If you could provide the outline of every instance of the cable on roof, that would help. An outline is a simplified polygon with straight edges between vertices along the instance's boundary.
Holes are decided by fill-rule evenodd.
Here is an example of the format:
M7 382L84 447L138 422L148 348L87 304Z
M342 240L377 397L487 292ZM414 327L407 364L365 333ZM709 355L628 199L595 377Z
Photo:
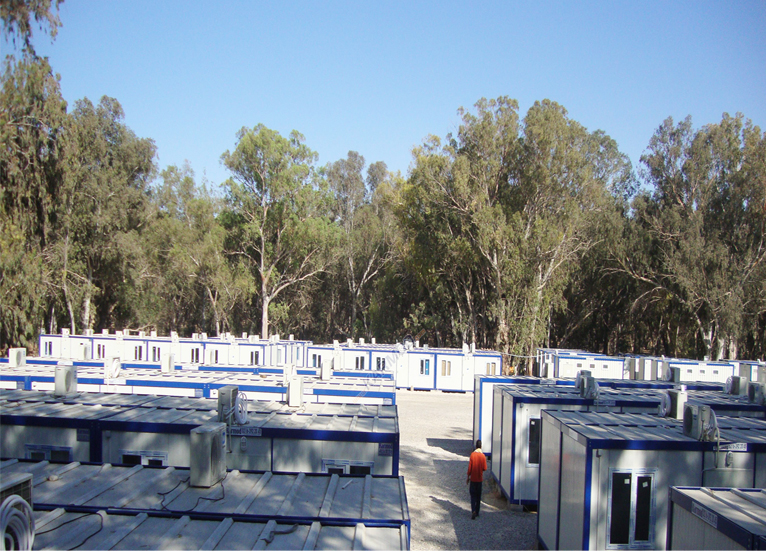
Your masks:
M6 498L0 507L0 531L2 534L2 550L31 550L35 539L35 524L32 510L29 504L24 499L17 495L11 495Z

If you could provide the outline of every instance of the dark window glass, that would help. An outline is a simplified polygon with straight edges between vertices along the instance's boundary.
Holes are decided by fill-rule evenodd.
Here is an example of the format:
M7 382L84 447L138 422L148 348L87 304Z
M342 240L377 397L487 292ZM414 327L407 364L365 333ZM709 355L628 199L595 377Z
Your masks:
M127 454L123 454L122 459L122 464L133 465L141 465L141 456L139 455Z
M344 475L344 471L343 468L337 467L330 467L332 468L328 468L328 473L331 474Z
M149 459L147 465L151 467L161 467L164 465L162 460L160 459Z
M635 532L634 540L639 541L649 541L651 505L652 476L639 476L637 479L636 502L636 509Z
M350 465L350 474L355 475L366 475L371 474L371 466L360 466Z
M45 458L45 453L42 451L31 451L30 454L30 458L33 460L39 461L43 461L47 458Z
M541 420L538 418L534 418L529 420L529 439L528 462L531 464L539 464L540 460L540 451L541 441L540 437L541 425Z
M70 462L71 458L70 451L66 450L52 450L51 453L50 458L52 462Z
M610 544L629 544L630 515L631 497L631 474L615 472L612 476L611 514L610 527Z

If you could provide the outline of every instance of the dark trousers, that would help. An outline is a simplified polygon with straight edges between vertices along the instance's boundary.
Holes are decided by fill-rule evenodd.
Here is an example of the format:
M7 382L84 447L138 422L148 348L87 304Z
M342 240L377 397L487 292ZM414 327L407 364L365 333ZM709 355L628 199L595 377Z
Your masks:
M475 482L471 481L469 490L471 499L471 509L472 513L476 513L478 516L480 507L482 490L482 482Z

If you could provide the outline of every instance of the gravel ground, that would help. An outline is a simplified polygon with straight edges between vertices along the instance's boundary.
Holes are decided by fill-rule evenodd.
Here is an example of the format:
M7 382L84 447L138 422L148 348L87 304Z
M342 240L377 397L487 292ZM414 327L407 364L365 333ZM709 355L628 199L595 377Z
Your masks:
M400 428L400 475L404 476L411 521L411 550L536 550L536 532L537 514L513 510L496 488L489 470L485 474L480 515L475 521L471 519L469 490L465 482L469 456L472 451L473 393L444 393L436 391L420 391L396 390Z

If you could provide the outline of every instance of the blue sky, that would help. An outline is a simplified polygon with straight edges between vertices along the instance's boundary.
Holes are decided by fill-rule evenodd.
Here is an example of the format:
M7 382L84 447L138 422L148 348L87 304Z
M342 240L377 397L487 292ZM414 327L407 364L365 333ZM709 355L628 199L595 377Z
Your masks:
M442 137L458 128L457 108L470 108L479 98L506 95L518 100L522 117L534 101L548 98L564 105L572 118L591 130L603 129L636 164L654 131L667 116L679 120L691 114L695 127L720 121L722 113L741 113L766 130L766 1L691 1L451 2L347 1L280 2L274 1L68 0L59 9L63 26L53 44L36 29L35 43L38 53L48 56L69 104L86 96L96 103L103 94L116 98L124 107L127 125L139 136L156 140L160 168L189 161L199 180L204 174L214 186L228 176L219 161L222 152L235 148L237 130L261 123L286 135L294 128L306 136L306 144L319 154L319 165L345 157L349 150L359 151L369 163L385 160L389 169L407 175L412 149L430 134Z

